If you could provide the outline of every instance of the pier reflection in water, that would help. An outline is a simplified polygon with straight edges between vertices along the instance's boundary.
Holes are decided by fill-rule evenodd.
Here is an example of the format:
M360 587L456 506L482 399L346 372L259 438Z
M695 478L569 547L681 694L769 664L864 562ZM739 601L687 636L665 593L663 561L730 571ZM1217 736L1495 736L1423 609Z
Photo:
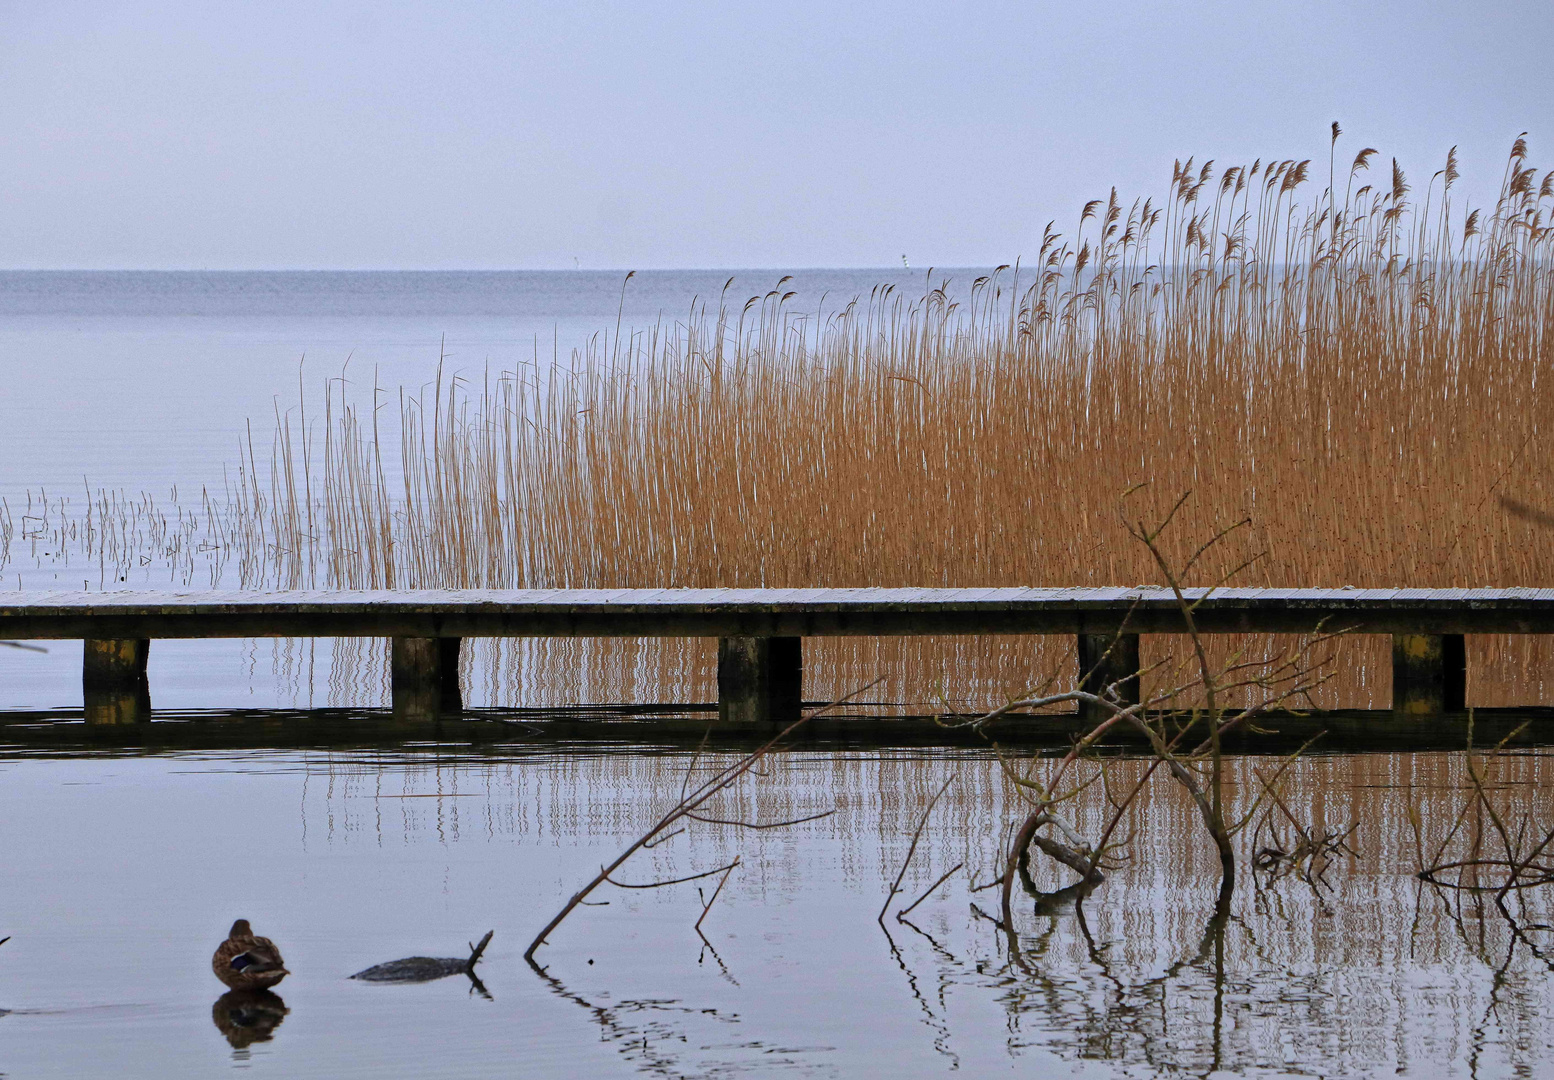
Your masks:
M0 764L7 871L0 883L1 932L15 935L0 958L7 1068L19 1074L154 1075L208 1069L238 1048L249 1066L281 1075L480 1076L521 1063L526 1075L941 1074L956 1064L971 1075L1091 1064L1095 1076L1208 1071L1505 1076L1540 1072L1554 1061L1553 891L1528 890L1516 924L1469 895L1433 891L1416 880L1415 813L1426 851L1449 831L1471 784L1460 752L1309 757L1291 767L1284 801L1314 828L1354 831L1355 858L1335 858L1319 888L1292 877L1254 882L1248 857L1230 911L1215 919L1216 858L1186 802L1164 781L1141 795L1129 862L1079 904L1018 899L1013 944L998 925L996 891L971 892L992 876L1015 796L988 754L873 750L786 752L718 807L717 818L831 816L769 833L704 823L628 863L623 881L675 877L743 859L697 937L697 882L649 892L601 891L609 905L578 910L541 953L543 977L521 963L521 948L564 899L676 796L690 753L439 744L347 751L263 750L135 755L30 752ZM261 919L292 967L285 1002L214 996L206 955L236 912ZM491 997L472 995L466 979L372 987L346 977L386 955L437 955L487 926L496 932L480 971ZM1549 758L1526 749L1498 761L1495 796L1512 819L1551 820ZM966 864L904 921L874 919L928 800L954 774L902 884L910 901L958 863ZM1232 798L1242 807L1272 758L1234 758ZM1076 797L1071 814L1083 833L1107 808L1098 784ZM1038 860L1031 884L1055 891L1069 879ZM702 757L700 769L733 759L722 752Z

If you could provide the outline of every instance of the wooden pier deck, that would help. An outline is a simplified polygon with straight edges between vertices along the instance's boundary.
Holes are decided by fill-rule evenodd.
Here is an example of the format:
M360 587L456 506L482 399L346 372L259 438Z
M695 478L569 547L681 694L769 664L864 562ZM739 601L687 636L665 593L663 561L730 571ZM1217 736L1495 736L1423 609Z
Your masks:
M1177 600L1167 588L1134 588L960 588L493 590L210 592L188 591L0 594L0 639L81 639L87 642L83 679L87 700L135 696L120 712L145 706L145 672L149 641L159 638L270 637L380 637L393 639L393 694L396 712L458 707L457 664L459 641L467 637L718 637L720 708L725 720L767 721L795 713L802 694L802 638L832 636L1075 634L1082 673L1107 658L1088 682L1111 681L1136 662L1138 634L1181 633L1185 626ZM1394 711L1413 716L1461 708L1465 678L1464 634L1554 634L1554 589L1230 589L1187 591L1201 633L1303 633L1320 628L1394 637Z

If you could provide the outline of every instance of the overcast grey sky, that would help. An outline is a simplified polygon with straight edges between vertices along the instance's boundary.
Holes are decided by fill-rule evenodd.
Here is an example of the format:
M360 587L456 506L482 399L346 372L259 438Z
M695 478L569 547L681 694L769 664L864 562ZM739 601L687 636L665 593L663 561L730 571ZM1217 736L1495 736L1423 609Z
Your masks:
M197 268L583 268L841 266L990 264L1033 252L1048 218L1071 223L1083 201L1117 185L1124 196L1163 193L1173 158L1325 157L1328 123L1342 121L1341 156L1369 144L1400 158L1419 187L1459 143L1467 189L1489 195L1517 132L1532 130L1533 162L1554 165L1554 19L1548 3L981 3L973 5L786 2L782 4L375 2L0 2L0 266Z

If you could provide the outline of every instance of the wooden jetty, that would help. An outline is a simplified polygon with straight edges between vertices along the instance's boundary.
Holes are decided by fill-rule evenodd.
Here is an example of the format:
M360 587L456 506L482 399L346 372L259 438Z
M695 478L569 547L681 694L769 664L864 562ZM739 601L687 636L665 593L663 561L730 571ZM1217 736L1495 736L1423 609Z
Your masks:
M803 637L1002 634L1072 635L1088 683L1101 686L1137 670L1138 635L1184 632L1179 602L1167 588L1135 588L965 588L504 590L14 593L0 600L0 639L84 639L83 679L88 716L106 722L144 714L150 708L146 669L150 641L159 638L268 637L375 637L392 639L392 699L399 715L431 715L461 706L456 667L461 639L477 637L702 637L719 639L719 712L726 721L763 723L795 715L802 697ZM1466 670L1464 634L1554 634L1554 589L1229 589L1186 591L1200 633L1304 633L1322 629L1393 637L1394 714L1415 718L1463 709Z

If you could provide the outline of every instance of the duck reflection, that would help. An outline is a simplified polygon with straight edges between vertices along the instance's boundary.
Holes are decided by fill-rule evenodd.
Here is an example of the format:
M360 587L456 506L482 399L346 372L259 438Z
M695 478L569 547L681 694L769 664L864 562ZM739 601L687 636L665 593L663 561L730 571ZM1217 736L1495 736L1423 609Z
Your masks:
M232 990L219 997L212 1007L212 1020L234 1050L242 1050L257 1042L269 1041L289 1011L282 998L270 990Z

